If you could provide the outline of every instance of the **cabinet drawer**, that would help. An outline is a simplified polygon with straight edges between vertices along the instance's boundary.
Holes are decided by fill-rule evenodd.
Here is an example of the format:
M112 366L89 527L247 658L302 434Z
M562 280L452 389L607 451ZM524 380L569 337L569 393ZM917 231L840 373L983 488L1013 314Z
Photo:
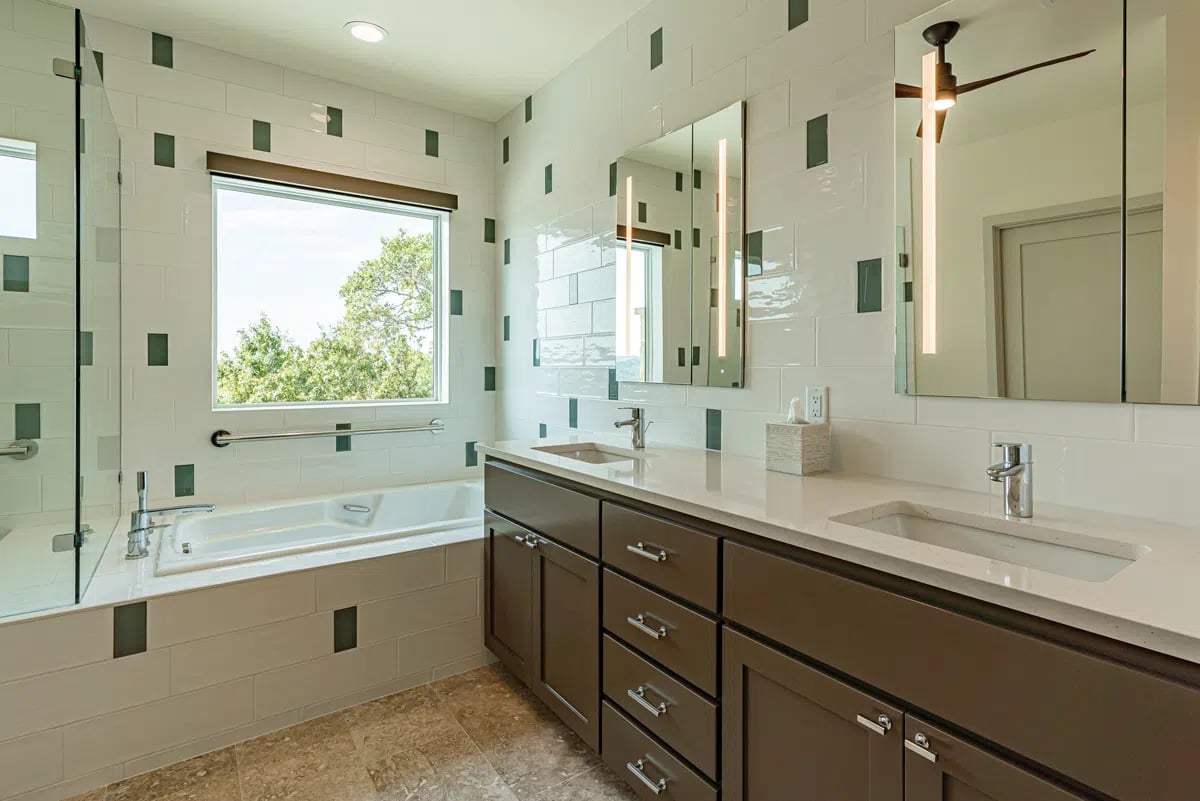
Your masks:
M606 569L604 574L603 615L604 627L639 650L712 696L717 694L717 661L718 623L626 578Z
M602 718L603 728L602 757L612 771L626 780L638 797L648 801L655 799L662 801L716 801L718 792L697 773L670 754L651 737L647 735L606 701L603 705Z
M594 557L599 557L600 503L598 499L511 470L490 462L485 467L484 497L486 506L534 531Z
M716 612L719 592L718 580L719 540L714 536L607 502L602 506L603 554L604 561L661 589L711 611Z
M1122 801L1191 798L1200 782L1200 730L1200 689L786 559L726 541L724 553L724 610L727 618L1020 755Z
M720 724L717 705L671 677L607 634L604 638L604 668L603 685L606 696L627 714L688 760L710 778L717 779L717 733Z

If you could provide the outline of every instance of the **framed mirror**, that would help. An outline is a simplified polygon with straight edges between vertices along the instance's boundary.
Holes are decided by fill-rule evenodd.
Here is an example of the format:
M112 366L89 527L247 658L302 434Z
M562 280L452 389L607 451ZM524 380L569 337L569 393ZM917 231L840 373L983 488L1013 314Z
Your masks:
M744 185L744 103L739 103L627 153L616 161L615 304L616 380L620 381L736 387L744 386Z
M896 199L898 390L907 394L1108 402L1121 402L1124 393L1122 276L1124 3L1120 0L955 0L896 29Z

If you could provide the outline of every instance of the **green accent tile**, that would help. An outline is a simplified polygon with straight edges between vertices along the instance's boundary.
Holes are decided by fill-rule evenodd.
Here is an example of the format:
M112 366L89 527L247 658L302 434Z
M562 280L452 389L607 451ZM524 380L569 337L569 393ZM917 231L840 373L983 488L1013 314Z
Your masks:
M677 192L682 192L684 187L684 177L683 173L677 171L675 174L675 188Z
M427 156L434 157L439 157L439 135L438 131L426 129L425 134L425 152Z
M169 68L173 68L173 41L172 37L157 33L152 33L152 63L156 65Z
M540 343L538 339L533 339L533 350L532 361L534 367L540 367Z
M193 464L174 465L174 493L176 497L189 497L195 495L195 468Z
M450 315L462 316L463 312L463 294L462 290L458 290L452 289L450 292Z
M149 333L147 336L147 362L148 366L168 366L169 362L169 338L167 334L163 333Z
M913 302L913 281L906 281L904 284L904 302Z
M533 117L533 100L532 96L528 96L524 102L524 117L526 123L531 122Z
M511 239L505 238L503 245L503 264L507 265L511 263Z
M619 384L617 378L617 372L615 368L610 368L608 371L608 400L618 400L619 392Z
M97 67L98 73L100 78L103 79L104 75L104 53L100 51L93 51Z
M5 254L3 258L3 281L2 286L4 291L13 292L29 292L30 286L29 256Z
M510 137L505 136L502 141L502 163L507 164L510 159Z
M348 435L335 437L335 452L350 452L352 449L352 437ZM351 423L339 423L335 425L335 430L344 431L348 431L352 429Z
M648 206L646 202L639 201L637 205L637 217L639 223L646 223L648 218Z
M41 437L41 405L37 403L19 403L15 405L14 418L14 439L37 439Z
M156 132L154 135L154 150L153 154L154 164L158 166L174 168L175 164L175 136Z
M484 218L484 239L485 243L496 243L496 221L491 218Z
M882 311L882 258L857 262L857 313L868 313Z
M788 0L788 29L789 31L807 22L809 18L809 0Z
M710 450L721 450L722 446L722 410L706 409L706 448Z
M327 135L339 137L343 137L343 110L335 107L327 107L326 113L327 119Z
M550 194L553 190L553 164L547 164L544 169L544 190L545 194Z
M807 122L807 167L811 168L828 163L829 157L828 115L823 115Z
M696 345L692 347L692 355L691 366L696 367L700 365L700 345Z
M618 165L616 161L609 164L609 197L615 197L617 193L618 173Z
M333 617L333 651L336 653L357 648L357 606L352 606L345 608L334 610Z
M475 441L470 441L465 443L465 467L476 467L478 464L478 454L475 449L477 442Z
M496 391L496 370L495 366L484 366L484 391Z
M87 331L80 331L78 337L78 360L80 366L94 366L94 337L93 332Z
M269 122L257 120L253 120L252 127L252 142L254 150L264 152L270 152L271 148L271 126Z
M578 398L569 398L568 409L568 426L573 429L578 429Z
M503 341L510 341L511 329L511 318L508 314L503 317Z
M675 228L673 236L673 244L674 248L678 250L682 249L682 231Z
M699 228L693 228L692 236L692 240L693 248L699 248L701 245L701 232Z
M568 304L573 305L578 304L578 273L571 273L568 282L569 295Z
M697 190L702 189L702 172L698 169L693 169L693 188Z
M113 606L113 658L116 659L145 652L147 648L147 601Z
M747 277L759 276L763 274L763 231L755 231L747 234Z
M539 438L546 438L548 435L548 428L547 424L543 423L539 423Z
M663 64L663 30L661 27L653 32L650 37L650 69L652 70Z

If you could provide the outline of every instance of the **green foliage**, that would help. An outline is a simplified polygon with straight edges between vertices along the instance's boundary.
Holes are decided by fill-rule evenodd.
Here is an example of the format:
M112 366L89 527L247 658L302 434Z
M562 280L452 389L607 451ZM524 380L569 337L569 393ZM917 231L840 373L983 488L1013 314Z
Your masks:
M303 349L263 315L252 327L238 331L239 341L232 354L221 352L217 367L217 395L219 404L280 403L314 401L383 400L432 397L433 391L433 369L431 353L434 302L432 236L428 234L414 236L403 233L381 239L381 254L360 264L339 289L345 306L345 317Z

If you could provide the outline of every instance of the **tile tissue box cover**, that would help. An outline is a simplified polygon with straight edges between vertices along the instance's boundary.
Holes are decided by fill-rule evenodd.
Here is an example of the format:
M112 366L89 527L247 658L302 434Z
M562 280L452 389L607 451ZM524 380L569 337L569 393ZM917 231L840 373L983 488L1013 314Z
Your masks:
M766 465L768 470L799 475L827 472L830 468L831 452L830 423L767 423L766 450Z

